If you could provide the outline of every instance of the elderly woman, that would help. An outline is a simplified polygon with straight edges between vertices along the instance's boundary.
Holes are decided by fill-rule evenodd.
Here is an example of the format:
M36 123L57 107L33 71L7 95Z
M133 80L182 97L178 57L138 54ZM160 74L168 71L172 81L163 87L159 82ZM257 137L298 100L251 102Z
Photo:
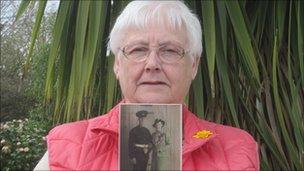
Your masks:
M134 1L128 4L117 19L110 35L109 46L115 57L114 70L116 77L119 81L123 96L122 103L178 103L182 104L192 81L196 75L202 49L201 34L201 28L198 18L180 1ZM104 115L88 120L65 124L54 128L47 137L48 150L35 169L67 170L118 170L118 124L119 104ZM258 145L246 131L201 120L189 111L186 106L183 106L183 132L182 165L183 170L259 170Z

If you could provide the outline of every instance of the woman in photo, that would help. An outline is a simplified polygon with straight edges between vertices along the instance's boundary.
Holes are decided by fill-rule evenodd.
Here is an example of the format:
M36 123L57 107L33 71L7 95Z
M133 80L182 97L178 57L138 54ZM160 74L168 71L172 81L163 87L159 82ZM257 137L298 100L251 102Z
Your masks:
M153 126L155 128L155 132L153 133L152 134L152 141L154 145L153 151L152 154L152 165L151 170L166 170L169 168L165 166L168 162L168 150L170 142L169 144L169 139L165 132L164 131L165 121L164 121L161 119L155 119Z

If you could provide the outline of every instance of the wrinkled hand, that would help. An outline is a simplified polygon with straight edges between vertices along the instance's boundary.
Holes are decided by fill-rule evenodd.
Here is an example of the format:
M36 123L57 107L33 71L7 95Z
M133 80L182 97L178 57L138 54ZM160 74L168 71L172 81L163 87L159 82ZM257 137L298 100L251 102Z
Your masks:
M131 161L131 163L135 165L136 163L136 158L132 158Z

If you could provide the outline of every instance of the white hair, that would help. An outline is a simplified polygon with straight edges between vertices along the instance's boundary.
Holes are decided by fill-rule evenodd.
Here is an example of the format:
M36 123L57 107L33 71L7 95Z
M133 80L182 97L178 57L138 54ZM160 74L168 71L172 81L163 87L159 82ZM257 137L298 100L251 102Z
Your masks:
M202 35L201 26L199 21L195 14L193 14L185 4L181 1L133 1L129 3L118 17L114 25L109 37L108 47L116 56L122 42L123 35L123 31L130 27L140 28L144 29L149 27L152 23L156 22L156 24L161 25L165 24L167 26L174 29L182 29L182 27L186 29L188 39L190 55L196 57L200 57L202 52Z

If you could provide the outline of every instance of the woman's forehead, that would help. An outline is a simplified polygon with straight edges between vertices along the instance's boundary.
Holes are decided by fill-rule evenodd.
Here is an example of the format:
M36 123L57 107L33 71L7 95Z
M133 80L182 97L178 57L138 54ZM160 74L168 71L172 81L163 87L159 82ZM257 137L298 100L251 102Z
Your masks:
M176 46L182 47L183 45L184 44L178 41L167 39L169 40L160 40L156 42L151 42L147 39L141 38L138 39L133 40L129 41L126 41L126 45L129 47L132 47L137 45L144 46L153 46L151 47L155 46L159 47L171 45Z
M122 33L123 36L122 41L124 45L130 45L137 44L150 45L151 43L157 45L172 44L180 46L185 46L187 43L188 39L186 30L178 29L169 29L163 26L150 26L152 27L142 28L130 27L124 30Z

